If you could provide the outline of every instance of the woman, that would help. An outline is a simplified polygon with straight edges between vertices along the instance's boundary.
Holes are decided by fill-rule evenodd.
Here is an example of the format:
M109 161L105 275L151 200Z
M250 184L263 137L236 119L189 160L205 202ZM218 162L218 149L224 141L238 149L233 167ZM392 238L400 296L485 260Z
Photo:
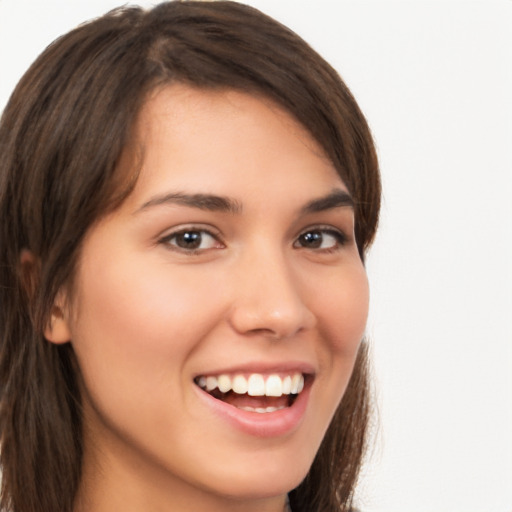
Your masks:
M378 167L369 129L351 94L335 72L294 33L254 9L233 2L169 2L149 10L123 8L76 29L50 45L24 76L5 109L0 127L1 309L1 353L2 509L16 511L190 510L282 512L288 499L293 512L349 510L364 449L369 407L365 343L361 343L367 314L368 290L363 258L376 230L380 195Z

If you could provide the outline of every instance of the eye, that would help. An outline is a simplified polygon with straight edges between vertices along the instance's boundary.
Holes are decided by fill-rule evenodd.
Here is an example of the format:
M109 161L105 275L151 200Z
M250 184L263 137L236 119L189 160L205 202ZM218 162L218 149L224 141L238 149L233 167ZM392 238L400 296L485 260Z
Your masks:
M206 230L202 229L187 228L170 234L161 239L160 242L170 246L171 248L186 252L194 252L217 248L223 248L224 246L215 235Z
M328 229L322 228L308 230L300 234L298 238L294 243L294 247L299 248L303 248L317 250L327 250L325 251L335 250L344 245L347 241L345 234L340 231L330 228Z

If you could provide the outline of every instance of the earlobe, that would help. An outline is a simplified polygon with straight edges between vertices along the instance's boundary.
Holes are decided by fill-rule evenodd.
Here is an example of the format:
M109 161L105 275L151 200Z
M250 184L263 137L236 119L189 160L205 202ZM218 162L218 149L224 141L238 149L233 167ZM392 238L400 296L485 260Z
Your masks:
M50 318L43 332L45 338L50 342L57 344L62 344L70 341L71 335L68 323L65 305L66 303L64 292L59 292L56 297L52 309ZM30 250L23 249L20 256L21 274L21 280L29 302L33 300L36 294L40 269L39 260Z
M71 334L66 316L63 311L63 307L56 304L54 304L50 318L44 332L44 337L50 342L57 344L63 344L69 342L71 339ZM58 302L56 298L56 303Z

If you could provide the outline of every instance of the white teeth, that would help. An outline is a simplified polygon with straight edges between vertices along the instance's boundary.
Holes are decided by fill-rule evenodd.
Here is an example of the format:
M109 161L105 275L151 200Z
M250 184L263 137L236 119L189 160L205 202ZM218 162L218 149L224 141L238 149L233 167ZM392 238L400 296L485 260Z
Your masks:
M248 390L247 392L249 396L265 396L265 382L262 375L258 374L252 374L248 380Z
M284 409L285 408L284 406L276 407L259 408L255 408L248 406L242 406L244 407L240 407L240 409L251 412L262 413L268 413L273 412Z
M232 390L235 394L247 394L250 396L260 396L279 397L283 395L298 394L304 389L304 376L300 373L296 373L282 377L276 374L272 374L265 378L262 374L255 373L250 375L248 379L242 375L238 375L230 376L226 374L222 374L217 376L200 376L196 381L198 386L210 392L217 388L224 394Z
M303 376L299 374L294 374L292 378L291 385L291 393L294 394L298 394L301 380L302 380L302 386L303 384Z
M281 378L277 375L270 375L267 379L265 386L265 396L271 396L278 397L282 395L282 389L283 387Z
M238 376L235 376L232 382L232 390L237 394L243 394L247 393L248 389L248 383L244 376L240 375L236 375Z
M218 388L221 392L225 393L231 390L231 380L229 376L227 375L220 375L217 380L218 380Z
M217 378L212 376L208 376L206 379L206 389L207 391L211 391L216 388L217 388Z
M282 387L282 393L285 394L290 394L291 392L291 383L292 381L290 376L286 376L283 380Z

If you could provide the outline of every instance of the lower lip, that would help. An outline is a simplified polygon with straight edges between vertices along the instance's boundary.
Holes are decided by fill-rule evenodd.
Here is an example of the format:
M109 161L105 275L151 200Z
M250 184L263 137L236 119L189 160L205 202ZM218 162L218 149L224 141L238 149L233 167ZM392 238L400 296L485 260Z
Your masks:
M309 381L300 394L299 394L291 406L269 413L258 413L243 410L215 398L197 386L195 386L200 399L217 415L229 423L237 429L252 436L264 438L276 437L286 435L296 430L302 421L306 411L311 385Z

